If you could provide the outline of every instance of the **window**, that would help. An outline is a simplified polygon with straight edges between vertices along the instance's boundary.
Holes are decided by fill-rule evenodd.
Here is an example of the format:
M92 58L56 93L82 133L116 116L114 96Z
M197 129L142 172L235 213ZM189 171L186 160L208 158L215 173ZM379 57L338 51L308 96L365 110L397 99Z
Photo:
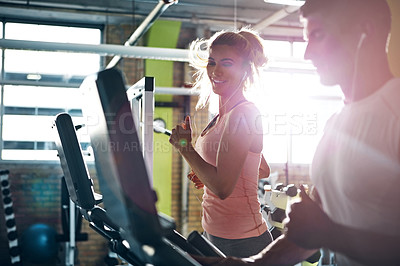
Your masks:
M325 87L321 84L312 64L303 60L306 44L305 42L266 41L265 45L270 54L280 56L275 60L271 60L269 67L264 70L263 81L264 87L257 101L263 116L264 134L264 155L269 163L283 163L310 164L319 140L322 135L324 126L327 120L342 104L342 95L339 87Z
M327 120L342 104L342 95L339 87L325 87L321 84L312 64L303 60L303 56L306 46L306 42L266 41L265 46L267 53L271 58L262 76L263 89L252 95L252 99L257 105L262 113L264 132L264 155L269 163L281 163L310 164L312 160L315 149L322 134L324 126Z
M2 107L1 160L54 160L58 161L54 143L54 132L50 129L56 114L67 111L72 117L76 125L84 123L81 108L82 104L79 89L81 83L85 76L100 71L100 56L93 54L7 49L2 49L4 55L1 59L4 65L2 72L1 87ZM101 29L91 28L45 25L5 22L4 27L4 38L25 41L34 41L89 44L100 44L101 38ZM89 138L82 128L78 134L83 150L89 148Z

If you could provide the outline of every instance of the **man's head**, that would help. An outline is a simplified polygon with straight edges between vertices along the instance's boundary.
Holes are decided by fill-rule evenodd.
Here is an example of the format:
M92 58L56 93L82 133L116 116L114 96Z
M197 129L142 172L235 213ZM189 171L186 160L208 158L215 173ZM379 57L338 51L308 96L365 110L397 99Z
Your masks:
M306 0L306 3L300 8L301 16L305 18L314 13L319 13L343 23L357 23L357 21L364 19L371 19L381 24L382 28L390 29L391 20L390 15L390 9L386 0Z
M386 0L307 0L300 10L301 14L301 18L304 22L306 39L309 43L304 57L311 60L317 68L322 83L326 85L340 85L349 88L351 83L354 78L354 72L358 59L367 60L361 57L368 57L371 61L373 56L384 56L388 37L390 30L391 19L390 10Z

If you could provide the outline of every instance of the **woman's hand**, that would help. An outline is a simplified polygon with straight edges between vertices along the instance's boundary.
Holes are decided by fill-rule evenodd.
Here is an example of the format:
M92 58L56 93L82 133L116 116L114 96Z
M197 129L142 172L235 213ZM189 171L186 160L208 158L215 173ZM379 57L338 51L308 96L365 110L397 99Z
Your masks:
M193 182L196 189L200 189L204 187L204 185L194 172L195 171L191 170L187 177L189 177L187 178Z
M190 123L190 117L186 115L185 121L181 125L177 125L174 129L172 129L171 135L169 141L177 150L181 152L189 150L192 146L192 131Z

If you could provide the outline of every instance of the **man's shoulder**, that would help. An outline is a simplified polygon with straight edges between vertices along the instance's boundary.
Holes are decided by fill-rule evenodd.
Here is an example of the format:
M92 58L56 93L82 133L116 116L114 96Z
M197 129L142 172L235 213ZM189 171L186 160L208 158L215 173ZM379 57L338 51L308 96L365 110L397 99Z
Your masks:
M400 89L400 77L396 77L389 80L382 86L382 89L386 91L387 92L391 93L395 93L399 91Z
M400 99L400 78L394 78L390 80L382 87L382 98L387 106L393 113L395 116L400 117L400 105L399 107Z

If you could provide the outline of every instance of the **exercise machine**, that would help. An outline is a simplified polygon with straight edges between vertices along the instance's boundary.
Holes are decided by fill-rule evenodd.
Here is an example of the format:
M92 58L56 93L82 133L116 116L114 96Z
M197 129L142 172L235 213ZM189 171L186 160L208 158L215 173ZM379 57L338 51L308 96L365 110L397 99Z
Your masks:
M278 183L273 186L266 184L264 187L265 193L263 199L264 203L261 210L267 213L267 221L269 229L274 239L278 238L281 235L284 228L283 220L287 217L287 209L290 208L290 204L299 199L299 190L294 184L290 184L286 186L283 185L283 183ZM299 265L304 266L313 266L317 265L321 257L321 253L319 250Z
M135 123L122 76L118 69L111 68L100 72L85 79L81 86L88 103L84 108L84 115L95 119L98 123L87 126L90 136L95 159L96 172L103 197L94 191L93 184L84 161L72 120L68 114L64 113L57 116L53 127L57 132L56 144L71 200L77 205L81 213L93 229L107 239L112 250L127 262L134 265L199 265L189 254L194 254L200 256L224 256L221 252L197 232L192 232L187 239L176 231L173 219L157 211L155 204L157 200L157 196L151 186L148 172ZM104 203L105 209L99 206L100 201Z

